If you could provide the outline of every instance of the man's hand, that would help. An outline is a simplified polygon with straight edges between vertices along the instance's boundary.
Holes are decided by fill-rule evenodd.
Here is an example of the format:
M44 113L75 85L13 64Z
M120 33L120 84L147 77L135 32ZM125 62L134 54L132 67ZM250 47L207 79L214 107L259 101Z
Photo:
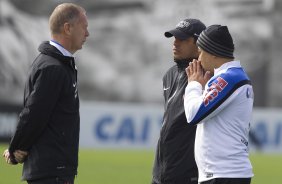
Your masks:
M28 154L28 152L19 150L17 150L13 153L15 157L15 161L13 161L10 154L8 149L6 149L3 154L3 156L8 164L10 164L14 165L18 163L23 163L25 160Z
M28 152L19 150L17 150L13 153L15 157L15 160L19 163L23 163L25 160L28 154Z
M186 73L188 77L188 82L195 81L199 82L203 87L204 89L204 87L207 82L211 77L211 73L209 71L205 72L204 71L201 65L200 61L199 61L195 59L193 61L189 63L189 65L186 69Z
M3 156L5 159L5 161L9 164L14 164L12 165L16 164L11 161L11 159L10 154L8 150L9 149L6 149L3 154Z

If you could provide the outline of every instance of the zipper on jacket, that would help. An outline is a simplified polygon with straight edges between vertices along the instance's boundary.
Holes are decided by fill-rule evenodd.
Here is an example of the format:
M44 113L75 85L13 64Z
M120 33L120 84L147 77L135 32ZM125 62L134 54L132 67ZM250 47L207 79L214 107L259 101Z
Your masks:
M174 97L177 93L179 89L180 83L180 81L183 75L183 73L186 73L184 72L178 71L178 76L176 80L176 87L175 91L171 97L169 98L166 104L166 106L165 110L167 111L170 104ZM161 126L165 126L164 125L166 121L165 122L164 120L164 124ZM164 119L165 120L165 117Z

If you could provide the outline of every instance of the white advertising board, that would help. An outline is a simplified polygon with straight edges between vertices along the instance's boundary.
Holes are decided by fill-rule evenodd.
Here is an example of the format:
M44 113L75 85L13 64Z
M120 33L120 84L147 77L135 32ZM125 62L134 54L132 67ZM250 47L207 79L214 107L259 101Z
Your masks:
M161 105L144 104L106 103L96 102L81 102L81 110L80 146L83 148L106 149L155 149L162 124L163 108ZM254 108L251 126L250 145L251 151L255 151L259 150L265 152L282 152L282 109L266 108ZM8 141L15 130L19 113L13 112L0 112L0 141ZM254 144L256 139L260 144Z
M261 145L260 150L266 152L282 152L282 109L260 108L255 108L253 114L253 116L251 124L251 130L255 135L260 142ZM254 148L253 144L250 148Z
M127 148L131 149L135 148L146 149L154 148L159 136L162 120L162 107L153 105L139 105L116 103L81 103L81 126L80 145L81 147L102 148Z
M154 149L158 140L162 122L163 107L159 105L124 104L116 103L81 103L81 130L80 143L81 147L94 148L115 148L138 149ZM263 109L255 108L253 114L253 119L251 123L252 138L250 138L250 148L255 151L259 149L261 151L278 152L282 152L282 109L269 109L267 108ZM261 144L256 145L254 139Z

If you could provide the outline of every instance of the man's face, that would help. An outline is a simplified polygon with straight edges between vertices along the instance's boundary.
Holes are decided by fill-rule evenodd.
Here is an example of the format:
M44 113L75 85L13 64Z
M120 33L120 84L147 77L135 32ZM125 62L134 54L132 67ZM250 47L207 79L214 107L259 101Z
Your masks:
M173 45L173 55L175 60L191 59L195 59L198 58L199 53L198 52L198 47L196 45L193 37L189 37L189 38L185 40L181 40L175 37L175 39Z
M214 56L203 50L199 48L199 52L200 52L198 59L200 62L201 60L201 64L204 70L206 71L210 71L212 73L214 72L214 68L215 68L213 65Z
M88 28L88 23L86 15L83 13L81 13L79 18L78 21L74 22L72 25L71 36L72 44L72 48L71 50L75 52L76 51L82 48L82 46L86 40L86 39L89 35Z

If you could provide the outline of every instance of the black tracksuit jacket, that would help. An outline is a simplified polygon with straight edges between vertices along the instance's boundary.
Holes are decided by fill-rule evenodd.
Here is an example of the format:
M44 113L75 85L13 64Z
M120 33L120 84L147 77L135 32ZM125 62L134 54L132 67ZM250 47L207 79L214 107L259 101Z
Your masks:
M163 122L157 147L153 171L153 178L152 183L161 184L188 184L191 179L197 181L198 172L194 157L194 145L196 126L190 125L187 122L184 110L183 97L188 82L186 72L185 74L185 69L188 65L188 61L179 61L176 65L169 69L163 78L164 97L165 103Z
M10 143L9 151L11 155L16 149L28 151L28 156L23 167L23 180L33 180L47 177L66 176L77 175L78 158L79 136L80 119L79 114L79 100L77 88L77 73L73 57L64 56L53 46L47 42L43 42L39 47L40 53L33 63L26 83L24 97L24 107L20 114L16 131Z

